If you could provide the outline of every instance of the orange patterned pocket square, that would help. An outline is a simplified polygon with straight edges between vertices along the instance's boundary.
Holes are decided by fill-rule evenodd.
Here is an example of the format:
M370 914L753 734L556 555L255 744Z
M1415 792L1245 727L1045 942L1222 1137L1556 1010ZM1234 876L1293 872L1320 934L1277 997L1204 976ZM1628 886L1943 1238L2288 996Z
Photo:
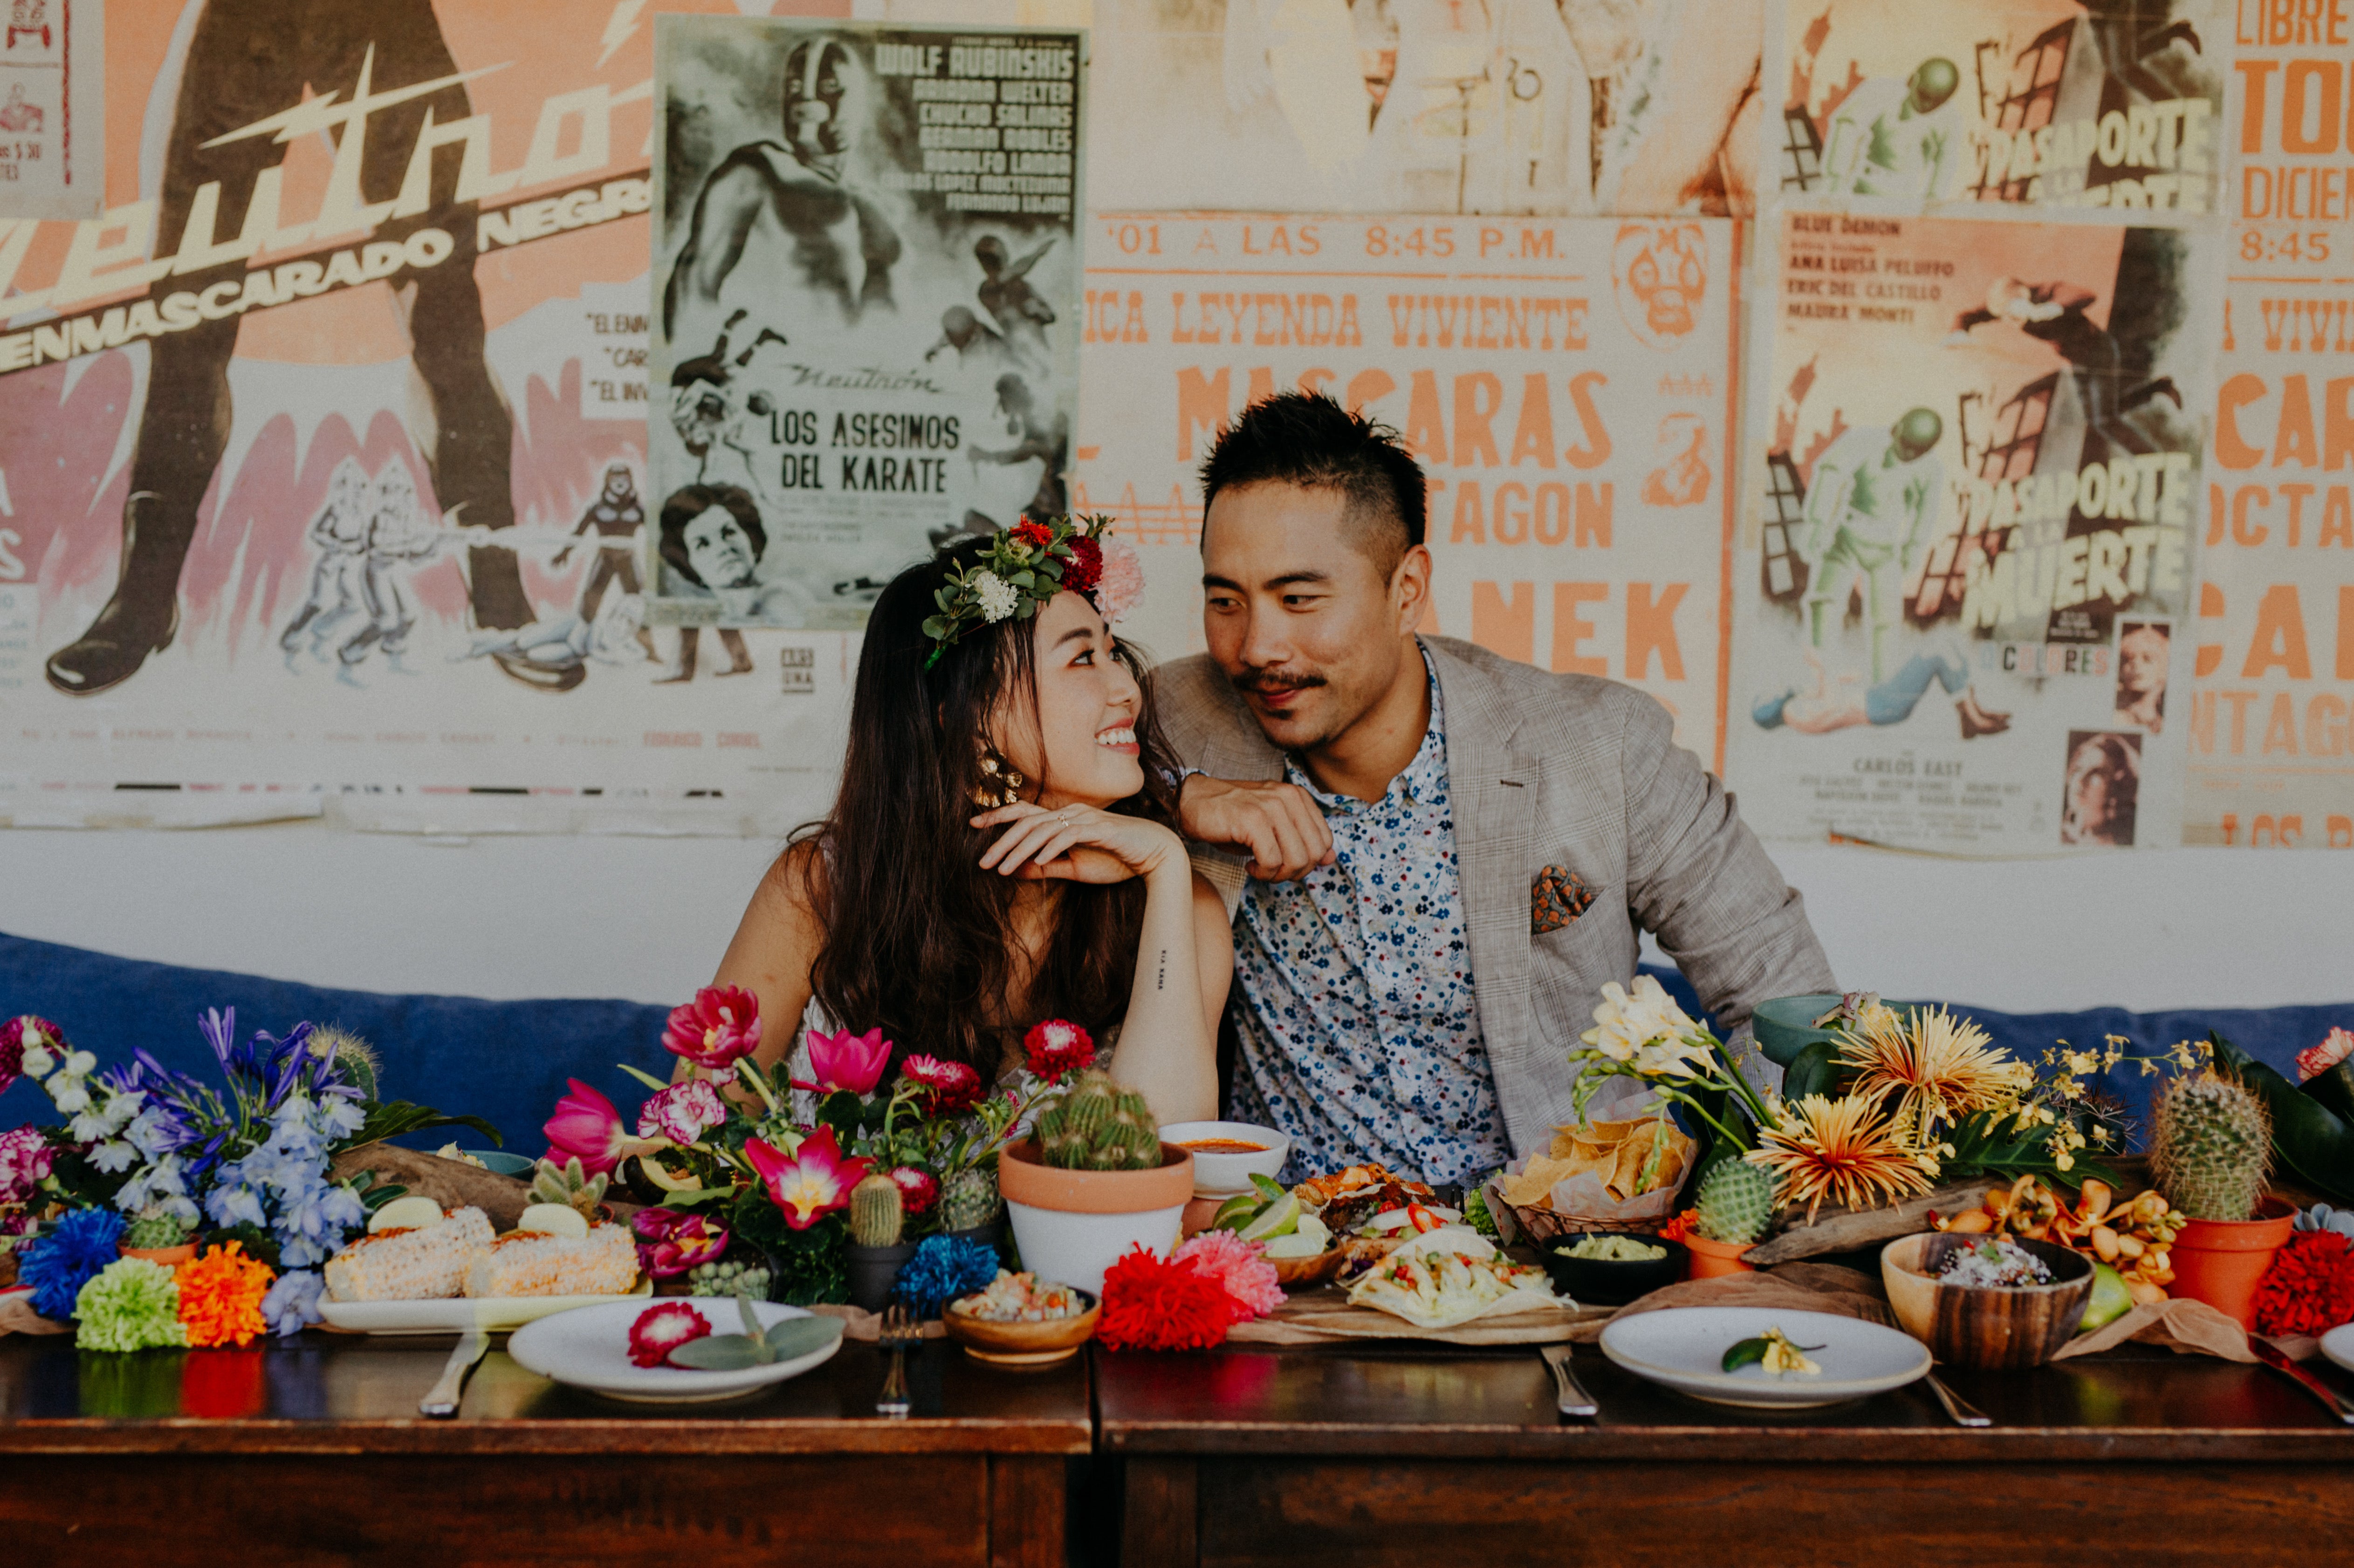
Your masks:
M1539 873L1532 885L1532 934L1542 935L1562 929L1580 917L1593 904L1596 895L1576 874L1563 866L1547 866Z

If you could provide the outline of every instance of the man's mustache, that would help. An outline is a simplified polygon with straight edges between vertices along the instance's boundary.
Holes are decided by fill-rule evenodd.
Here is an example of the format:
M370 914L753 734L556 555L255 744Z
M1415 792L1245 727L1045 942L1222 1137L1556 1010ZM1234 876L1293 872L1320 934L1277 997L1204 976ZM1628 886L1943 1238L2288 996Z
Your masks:
M1235 678L1232 683L1240 691L1267 694L1285 693L1323 686L1329 683L1321 676L1278 672L1246 673Z

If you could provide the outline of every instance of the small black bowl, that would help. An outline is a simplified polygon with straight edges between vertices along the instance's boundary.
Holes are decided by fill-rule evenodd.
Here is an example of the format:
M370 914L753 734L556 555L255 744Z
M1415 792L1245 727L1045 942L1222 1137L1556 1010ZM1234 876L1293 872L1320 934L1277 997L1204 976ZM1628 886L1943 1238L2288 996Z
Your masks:
M1622 1306L1683 1278L1689 1252L1681 1244L1642 1233L1565 1233L1543 1245L1542 1260L1555 1288L1583 1305ZM1559 1251L1574 1245L1585 1234L1613 1235L1664 1249L1665 1255L1655 1259L1623 1261L1569 1257Z

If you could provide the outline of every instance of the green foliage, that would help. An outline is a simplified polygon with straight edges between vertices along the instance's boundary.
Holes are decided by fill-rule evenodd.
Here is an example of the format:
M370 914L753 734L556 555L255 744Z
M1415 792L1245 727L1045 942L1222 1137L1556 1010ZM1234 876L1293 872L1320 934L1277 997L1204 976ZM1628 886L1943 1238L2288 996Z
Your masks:
M845 1327L841 1319L826 1317L788 1318L762 1330L748 1297L737 1297L743 1329L742 1333L705 1336L674 1347L669 1354L673 1365L696 1370L737 1370L793 1359L817 1351L839 1340Z
M752 1187L740 1195L730 1212L730 1225L738 1240L763 1252L770 1263L770 1298L799 1306L844 1302L850 1298L846 1254L849 1238L848 1224L841 1212L828 1215L804 1230L792 1230L761 1188Z
M1487 1201L1485 1179L1466 1192L1463 1205L1464 1219L1477 1233L1492 1242L1501 1243L1501 1237Z
M1740 1160L1725 1160L1715 1165L1702 1182L1697 1198L1697 1228L1702 1236L1720 1243L1737 1245L1754 1243L1764 1234L1774 1213L1773 1176L1765 1169Z
M419 1130L464 1126L490 1139L493 1148L504 1145L496 1128L477 1116L447 1116L432 1108L406 1101L377 1102L371 1100L363 1103L365 1118L362 1127L336 1147L339 1150Z
M862 1247L886 1248L899 1245L905 1224L904 1202L898 1184L889 1175L877 1172L864 1178L851 1192L850 1224L853 1240Z
M2334 1071L2299 1089L2274 1069L2246 1054L2219 1034L2207 1037L2217 1063L2262 1098L2270 1116L2274 1150L2284 1165L2306 1185L2340 1203L2354 1203L2354 1114L2333 1110L2325 1079L2335 1079Z
M2156 1100L2150 1158L2158 1185L2172 1204L2191 1218L2230 1222L2245 1221L2254 1214L2270 1162L2272 1130L2264 1100L2234 1078L2210 1069L2168 1085Z
M1067 1090L1038 1117L1040 1146L1045 1163L1062 1169L1106 1171L1151 1169L1160 1162L1161 1148L1157 1120L1140 1094L1119 1088L1102 1072L1091 1070L1075 1077Z

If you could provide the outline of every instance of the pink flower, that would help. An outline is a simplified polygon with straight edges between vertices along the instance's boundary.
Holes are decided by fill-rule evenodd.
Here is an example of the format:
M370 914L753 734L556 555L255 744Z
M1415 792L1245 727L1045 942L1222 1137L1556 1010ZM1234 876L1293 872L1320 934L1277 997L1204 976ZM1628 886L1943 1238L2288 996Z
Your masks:
M1095 1048L1091 1038L1084 1029L1065 1020L1044 1021L1030 1029L1023 1043L1030 1071L1050 1083L1058 1082L1068 1073L1087 1068L1094 1059Z
M845 1091L861 1097L872 1091L881 1078L892 1048L889 1043L883 1040L879 1027L856 1036L846 1029L830 1035L812 1029L806 1033L813 1082L793 1081L793 1086L820 1093Z
M934 1175L915 1167L898 1166L888 1173L900 1189L903 1211L908 1215L919 1215L930 1210L939 1196L939 1185Z
M711 1082L701 1079L688 1079L660 1091L643 1103L637 1121L637 1134L643 1139L660 1138L683 1146L696 1142L705 1132L726 1122L727 1108Z
M1245 1241L1231 1231L1203 1231L1171 1254L1172 1263L1189 1261L1203 1274L1217 1279L1235 1304L1237 1322L1271 1313L1286 1300L1274 1266L1264 1259L1261 1244Z
M37 1183L50 1173L53 1153L40 1129L28 1124L0 1135L0 1203L22 1203L33 1195Z
M762 1035L757 1000L750 992L739 987L707 987L698 991L693 1001L673 1011L669 1017L663 1043L668 1051L705 1068L721 1068L755 1052Z
M758 1138L749 1139L744 1152L762 1179L769 1196L790 1227L803 1231L827 1213L848 1207L852 1189L868 1173L873 1161L863 1158L843 1158L831 1128L822 1128L802 1140L796 1154L789 1156Z
M1140 560L1132 547L1124 541L1107 535L1099 539L1102 553L1101 574L1092 596L1099 613L1107 623L1115 622L1142 603L1146 586Z
M4 1093L22 1075L27 1030L34 1033L33 1044L37 1047L50 1049L53 1054L63 1048L63 1037L58 1026L49 1021L30 1015L21 1015L0 1021L0 1093Z
M639 1210L631 1222L642 1266L653 1277L669 1277L683 1274L704 1263L717 1261L728 1245L728 1233L724 1227L703 1214L658 1206Z
M669 1353L687 1342L713 1334L712 1325L695 1307L684 1301L668 1301L649 1308L636 1318L629 1332L629 1359L637 1366L649 1368L669 1364Z
M902 1065L902 1075L924 1091L924 1109L928 1116L944 1118L962 1114L979 1102L984 1092L978 1074L968 1065L927 1055L909 1056Z
M2300 1053L2296 1059L2300 1083L2311 1080L2344 1061L2354 1049L2354 1033L2341 1027L2332 1028L2323 1042Z
M558 1101L554 1114L543 1128L551 1144L550 1158L578 1157L589 1173L610 1171L631 1150L619 1111L612 1102L594 1088L576 1079L567 1079L571 1093Z

